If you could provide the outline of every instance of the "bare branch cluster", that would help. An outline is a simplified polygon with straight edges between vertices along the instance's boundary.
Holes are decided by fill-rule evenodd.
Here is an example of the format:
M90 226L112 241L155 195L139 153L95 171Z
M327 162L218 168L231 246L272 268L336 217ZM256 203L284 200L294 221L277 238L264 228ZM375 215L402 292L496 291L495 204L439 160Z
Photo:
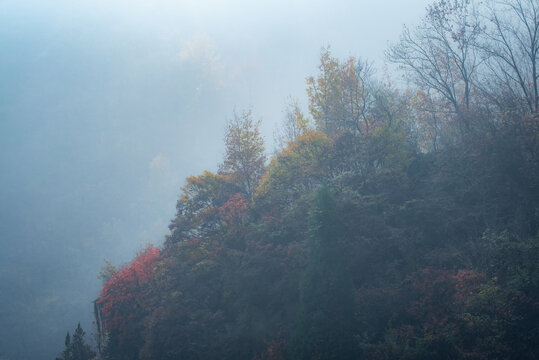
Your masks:
M457 122L461 133L469 132L475 126L470 119L479 119L478 112L486 113L491 118L510 113L533 114L539 112L539 104L537 59L539 48L539 0L507 0L482 2L470 0L438 0L427 8L427 13L420 25L412 29L405 27L400 41L392 46L387 53L387 59L397 64L409 74L423 97L422 106L430 105L429 113L434 122ZM444 109L450 106L453 114L441 114L438 109Z

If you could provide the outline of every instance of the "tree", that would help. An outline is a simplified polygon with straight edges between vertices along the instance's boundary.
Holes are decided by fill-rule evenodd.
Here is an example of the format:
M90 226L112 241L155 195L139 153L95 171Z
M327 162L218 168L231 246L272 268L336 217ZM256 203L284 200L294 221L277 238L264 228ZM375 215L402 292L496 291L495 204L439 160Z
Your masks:
M319 69L320 73L316 79L312 76L307 79L307 91L309 99L309 108L318 130L322 131L331 136L346 131L356 132L363 135L370 132L373 118L369 114L370 106L374 100L368 84L372 71L372 66L367 62L351 57L343 62L331 56L330 48L323 48L321 55Z
M98 279L100 279L105 283L111 279L117 271L117 270L116 266L112 265L112 264L109 260L105 259L104 258L104 263L105 263L101 268L101 270L98 276Z
M387 53L388 59L408 71L417 85L424 90L433 90L451 106L456 116L460 130L465 132L470 126L470 118L467 113L470 109L479 63L476 48L477 40L481 30L477 15L470 0L438 0L427 8L427 14L420 26L411 31L406 26L399 42L391 47Z
M176 217L169 226L171 233L166 240L167 244L177 243L195 238L207 238L221 231L221 223L218 209L228 200L230 196L240 191L238 186L230 182L226 175L220 174L216 174L206 171L202 175L187 177L185 186L181 188L181 194L176 206L177 212Z
M485 58L485 64L488 71L487 75L483 80L483 87L502 108L510 107L512 111L521 112L524 108L527 113L537 113L539 109L539 72L537 63L539 54L539 0L506 0L489 3L487 17L489 25L483 33L480 47ZM495 89L494 94L491 89Z
M353 338L353 320L354 316L353 297L353 284L348 266L348 259L345 240L343 236L343 224L340 219L338 210L327 186L321 186L316 194L315 205L310 215L310 228L311 232L309 262L303 273L300 283L300 302L295 331L293 335L290 350L293 359L355 359L357 355Z
M101 305L106 330L118 330L122 331L126 329L131 321L136 318L137 312L143 311L145 307L145 302L148 291L147 285L153 280L154 269L159 258L160 251L159 248L150 245L143 251L138 253L136 258L126 265L122 266L104 285L101 291L101 296L97 302ZM129 315L125 316L127 312Z
M291 97L289 97L284 111L285 113L285 118L280 129L275 134L275 141L281 149L285 148L289 142L294 141L297 137L306 133L309 129L309 118L306 117L301 110L298 100Z
M71 340L69 332L67 332L64 344L65 344L65 350L63 351L61 356L56 358L56 360L65 360L72 359L71 352Z
M434 151L438 151L440 148L440 140L443 140L443 132L445 123L442 121L444 117L443 114L444 104L437 100L435 96L432 95L433 89L428 89L425 91L419 89L414 94L411 101L412 112L415 120L414 124L417 138L417 142L420 149L425 152Z
M230 176L234 182L238 184L248 199L251 197L258 183L258 181L265 172L265 165L266 157L264 153L264 142L260 134L259 128L261 121L255 121L250 110L238 115L235 111L232 119L229 120L226 126L225 139L226 152L224 160L220 167L220 173Z
M327 176L330 168L330 157L333 143L331 139L323 133L318 131L309 131L298 137L295 141L291 142L269 163L267 172L261 180L255 195L255 203L268 205L268 201L279 207L281 211L289 207L298 197L320 185Z
M219 208L219 215L222 220L226 222L226 224L229 228L232 233L237 233L245 223L244 217L247 209L248 209L248 205L241 194L237 193L237 194L232 195L228 201L224 205Z
M156 266L160 258L160 249L149 245L145 250L137 254L136 258L126 265L120 267L116 273L104 284L99 298L96 303L101 307L104 329L107 334L108 340L105 346L105 354L112 359L134 359L142 344L143 337L141 332L144 317L148 314L152 301L152 283Z
M90 360L95 358L96 354L84 340L85 333L81 327L79 322L78 325L73 334L72 339L70 336L68 331L65 341L65 350L63 351L61 356L56 358L58 360Z

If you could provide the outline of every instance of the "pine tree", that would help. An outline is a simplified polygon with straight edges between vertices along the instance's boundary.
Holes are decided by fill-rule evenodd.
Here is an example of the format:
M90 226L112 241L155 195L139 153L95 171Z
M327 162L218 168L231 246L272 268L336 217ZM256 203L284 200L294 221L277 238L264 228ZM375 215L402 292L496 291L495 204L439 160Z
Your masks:
M96 354L84 340L85 333L81 327L79 322L78 325L73 334L72 339L68 331L65 341L65 349L62 353L61 356L56 358L56 360L90 360L95 358Z
M316 204L310 215L310 222L311 238L309 263L304 271L300 284L300 307L290 349L291 359L354 359L356 354L353 339L353 285L347 266L346 248L344 243L343 226L339 220L329 190L326 186L322 186L317 192L315 200Z

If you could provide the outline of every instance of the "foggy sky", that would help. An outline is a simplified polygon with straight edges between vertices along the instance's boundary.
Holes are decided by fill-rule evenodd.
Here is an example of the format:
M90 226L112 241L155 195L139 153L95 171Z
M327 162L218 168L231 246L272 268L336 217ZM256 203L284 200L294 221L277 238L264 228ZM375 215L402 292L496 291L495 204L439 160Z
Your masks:
M91 301L98 296L100 282L96 277L105 257L116 264L127 261L148 242L160 244L174 213L175 203L185 177L206 170L215 171L224 154L222 140L225 121L236 110L251 108L257 118L262 118L268 152L272 152L272 132L283 117L283 107L288 94L297 97L306 109L305 78L316 73L321 46L331 45L332 53L340 58L352 55L374 60L379 70L384 68L383 53L389 42L398 40L403 24L418 23L428 1L283 1L195 1L122 1L44 1L0 0L0 243L0 359L52 359L62 349L65 333L81 321L86 333L91 334Z

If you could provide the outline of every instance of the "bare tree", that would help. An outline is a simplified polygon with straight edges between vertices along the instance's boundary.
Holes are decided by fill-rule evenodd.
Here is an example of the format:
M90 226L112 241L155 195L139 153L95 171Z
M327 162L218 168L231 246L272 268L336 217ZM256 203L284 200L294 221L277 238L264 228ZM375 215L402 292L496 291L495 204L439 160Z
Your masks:
M539 112L538 74L537 63L539 47L539 0L505 0L503 1L490 1L487 6L487 17L488 25L483 34L480 46L484 56L487 69L481 87L495 96L491 97L503 108L512 107L516 109L526 109L530 114Z
M427 8L427 14L420 26L412 30L406 27L401 37L400 42L391 47L387 53L387 57L392 62L398 64L410 74L417 85L426 91L432 90L451 105L457 117L461 130L470 129L469 117L467 113L471 106L472 94L480 60L477 54L476 42L481 31L481 27L474 7L470 0L438 0Z
M350 57L341 67L342 94L345 111L345 118L347 122L347 127L356 129L361 134L368 134L373 124L373 119L370 115L370 109L374 100L371 84L371 78L374 71L371 63L365 60Z

